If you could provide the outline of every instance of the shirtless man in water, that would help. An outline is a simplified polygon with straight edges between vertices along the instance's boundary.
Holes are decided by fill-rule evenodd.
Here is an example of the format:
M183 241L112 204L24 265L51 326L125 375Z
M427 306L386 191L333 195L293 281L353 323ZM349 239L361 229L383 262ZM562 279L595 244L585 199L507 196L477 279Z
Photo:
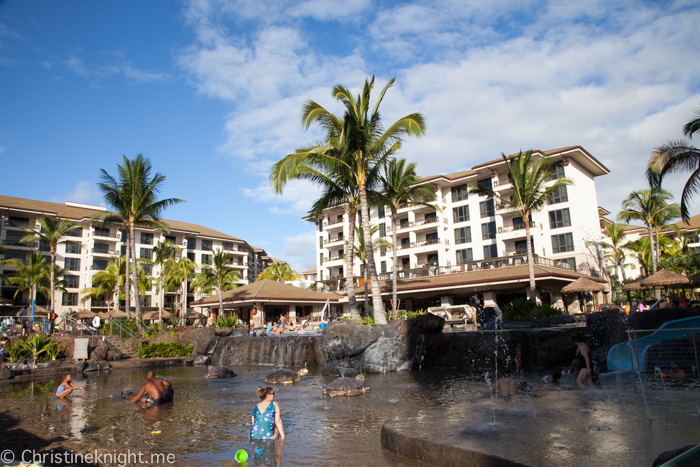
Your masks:
M519 381L511 376L507 372L505 377L499 378L497 382L493 388L484 397L489 397L497 391L499 391L499 395L502 397L507 397L515 395L519 390L527 390L527 383Z
M145 383L142 387L139 392L130 402L135 404L143 397L143 402L156 405L172 401L174 395L174 391L170 382L156 377L154 371L151 370L146 373Z

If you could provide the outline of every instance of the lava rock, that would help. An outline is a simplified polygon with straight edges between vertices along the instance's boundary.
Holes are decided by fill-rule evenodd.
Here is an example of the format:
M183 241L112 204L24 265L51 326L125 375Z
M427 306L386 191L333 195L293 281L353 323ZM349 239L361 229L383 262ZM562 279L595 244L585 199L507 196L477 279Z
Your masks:
M235 372L231 369L225 366L214 366L209 369L206 378L228 378L236 376Z
M233 328L229 327L218 327L214 328L215 335L219 337L226 337L231 336L232 332L233 332Z
M92 372L97 371L100 369L99 367L95 361L90 361L87 365L82 371L85 372Z
M423 315L419 315L410 321L410 326L414 328L419 329L424 333L440 333L444 327L445 323L445 318L435 315L431 313L428 313Z
M194 358L186 358L184 361L186 365L190 366L193 365L193 364L195 360Z
M93 349L90 354L90 360L105 360L109 351L109 346L103 340L98 340L96 345Z
M192 336L192 340L194 348L193 352L193 356L204 355L210 351L210 347L213 345L212 342L215 338L216 334L215 328L198 328L193 332Z
M11 371L6 365L2 364L0 364L0 380L8 380L13 378L13 375Z
M586 322L591 334L591 342L588 343L591 348L597 348L603 346L610 346L627 340L628 338L626 331L628 326L626 316L618 309L612 309L588 315Z
M324 330L322 334L322 342L324 353L329 361L346 358L352 358L358 356L378 339L381 333L380 326L369 326L345 320L338 320L328 325Z
M332 362L328 362L324 367L321 374L325 377L354 377L359 374L358 369L354 367L355 363L354 361L348 362L338 362L334 361Z
M694 447L694 445L689 445L682 448L668 451L662 453L653 461L652 467L658 467L666 463L672 459L682 454L688 450ZM689 463L685 464L686 467L700 467L700 459L695 459Z
M78 372L80 372L84 371L87 366L87 363L83 361L76 364L76 368Z
M410 346L410 334L407 332L399 332L394 326L376 326L380 331L380 335L376 341L366 348L362 354L357 358L358 366L362 372L389 372L410 370L413 365L413 356ZM417 328L423 330L423 327L417 325ZM427 321L428 322L436 323L434 321ZM409 330L404 327L403 330Z
M99 369L111 369L112 367L110 363L108 361L104 360L98 360L97 365Z
M208 365L211 361L211 357L210 357L206 355L200 355L193 360L193 364L198 365Z

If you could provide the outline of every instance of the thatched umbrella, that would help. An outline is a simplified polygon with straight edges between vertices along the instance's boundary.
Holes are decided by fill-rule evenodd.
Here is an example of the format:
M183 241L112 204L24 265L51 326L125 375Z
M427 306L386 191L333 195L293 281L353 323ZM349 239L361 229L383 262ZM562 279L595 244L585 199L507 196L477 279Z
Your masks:
M144 314L143 317L144 320L155 320L159 319L159 311L155 310ZM169 312L164 310L163 310L162 314L162 318L165 319L169 319L171 316Z
M78 319L92 319L97 315L89 310L85 309L82 309L73 315L73 318Z
M663 287L665 289L665 293L668 294L668 287L677 288L684 288L692 283L689 278L681 274L675 273L669 270L663 269L641 281L642 287L659 288Z
M127 314L119 310L113 309L103 315L104 317L113 318L125 318Z
M207 317L201 313L195 311L191 311L185 315L185 318L188 319L203 319Z
M645 288L642 284L641 282L646 278L642 277L641 277L637 279L624 285L623 284L622 290L625 291L642 290Z
M607 290L606 284L593 281L584 277L579 278L570 284L562 288L561 292L566 294L571 293L590 292L595 294L595 293ZM597 296L594 295L594 302L596 309L598 306Z

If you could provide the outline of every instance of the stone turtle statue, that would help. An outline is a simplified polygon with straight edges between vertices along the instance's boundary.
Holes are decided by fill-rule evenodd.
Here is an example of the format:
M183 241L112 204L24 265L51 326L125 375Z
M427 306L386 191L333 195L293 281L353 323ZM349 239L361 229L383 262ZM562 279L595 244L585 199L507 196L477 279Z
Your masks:
M231 369L225 366L214 366L209 368L208 372L206 376L208 378L228 378L236 376L235 372Z
M292 370L284 369L278 369L267 375L264 382L268 384L292 384L300 381L300 377L308 374L308 369L304 368L296 372Z
M368 391L369 387L364 387L364 375L359 375L355 378L341 377L328 384L324 390L324 395L328 395L332 397L339 396L353 396L362 394Z

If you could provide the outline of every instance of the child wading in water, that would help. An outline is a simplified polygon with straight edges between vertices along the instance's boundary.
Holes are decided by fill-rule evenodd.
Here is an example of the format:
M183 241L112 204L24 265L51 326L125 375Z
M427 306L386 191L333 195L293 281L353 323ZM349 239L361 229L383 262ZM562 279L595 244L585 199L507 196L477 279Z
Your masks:
M58 388L56 392L56 398L64 398L70 394L75 390L84 390L83 388L76 386L72 384L72 376L69 374L64 377L64 378L61 384Z

